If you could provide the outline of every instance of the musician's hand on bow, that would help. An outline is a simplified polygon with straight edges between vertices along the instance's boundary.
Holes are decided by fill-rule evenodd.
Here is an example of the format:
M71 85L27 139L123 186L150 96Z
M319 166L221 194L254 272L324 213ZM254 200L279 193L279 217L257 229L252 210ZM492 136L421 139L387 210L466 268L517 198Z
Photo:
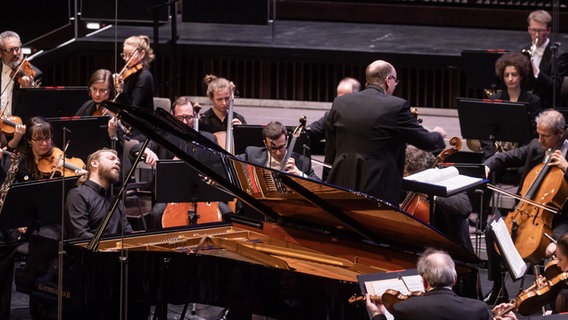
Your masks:
M552 242L547 246L547 248L545 250L545 256L548 258L552 257L555 254L556 250L556 244Z
M294 158L290 157L287 161L285 166L284 169L286 172L287 173L288 173L301 176L303 175L303 172L299 170L295 164L295 162Z
M505 309L509 309L514 305L510 303L502 303L498 305L492 310L494 314L499 314L505 310ZM493 319L496 320L517 320L517 318L515 314L511 311L503 315L494 317Z
M373 318L376 316L380 314L385 314L386 310L380 299L375 299L371 300L371 295L369 294L365 294L365 298L367 311L368 311L372 314L371 318Z
M560 150L555 150L551 155L549 166L555 166L557 167L565 173L568 168L568 161L565 159Z
M113 81L115 88L117 94L118 94L122 93L124 85L124 81L121 75L117 73L115 73L111 76L113 77Z
M110 119L109 119L107 127L108 134L111 139L117 139L117 119L113 117Z
M145 163L153 167L154 167L158 159L158 156L151 150L147 148L145 148L144 153L145 159Z

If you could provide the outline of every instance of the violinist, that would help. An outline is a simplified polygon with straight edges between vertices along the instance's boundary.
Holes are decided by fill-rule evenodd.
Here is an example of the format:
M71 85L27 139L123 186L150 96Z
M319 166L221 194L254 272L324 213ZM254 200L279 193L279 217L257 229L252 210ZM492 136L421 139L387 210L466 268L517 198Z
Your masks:
M10 31L5 31L0 34L0 56L2 60L2 71L0 81L0 90L1 94L0 101L0 111L5 115L18 115L17 102L13 100L15 90L22 88L32 87L41 82L42 72L37 68L24 59L20 37L16 32Z
M154 107L153 101L154 95L154 81L153 76L149 69L151 62L155 59L155 55L150 45L150 38L144 34L137 36L131 36L124 41L121 56L125 63L123 69L118 73L113 74L113 79L116 91L116 102L122 104L140 107L153 111ZM133 129L130 133L131 138L139 140L143 140L143 135L137 130Z
M227 131L227 120L229 109L229 105L232 98L232 88L230 82L224 78L219 78L213 75L205 75L204 82L207 87L207 95L212 103L212 107L203 114L199 121L199 128L202 130L213 133ZM231 125L246 124L246 119L240 114L234 111Z
M78 116L100 116L105 115L105 109L100 107L100 103L106 100L113 100L115 96L115 88L114 88L112 75L110 71L105 69L98 69L91 75L87 84L88 87L90 100L86 101L78 110L75 115Z
M468 218L472 211L472 205L467 192L463 192L447 197L435 197L434 204L434 220L433 226L437 228L455 242L460 244L467 249L474 252L469 232L469 222ZM436 158L430 153L419 149L409 144L406 149L405 158L405 176L409 175L431 168Z
M565 173L568 166L566 159L566 152L568 149L568 141L562 140L565 132L565 119L561 113L551 108L540 113L536 118L536 125L538 138L531 140L529 144L509 151L497 153L485 161L486 171L487 175L496 172L497 174L508 167L520 167L522 174L520 186L523 185L524 177L535 167L544 162L550 157L549 167L558 167L563 173L563 179L568 181L568 175ZM491 232L486 232L486 239L488 251L488 270L489 280L493 280L493 287L486 298L486 302L490 304L497 302L503 302L498 300L500 291L502 286L502 276L500 271L501 257L495 252ZM568 232L568 220L566 217L566 208L561 208L561 214L554 215L552 222L552 237L557 239L563 234ZM504 295L503 300L508 300L508 296ZM550 253L554 250L548 249L546 251ZM558 146L561 146L555 150L553 149ZM552 242L549 247L553 246ZM544 257L546 253L542 253Z
M469 320L492 319L491 314L486 304L479 300L459 296L452 290L452 286L456 283L457 275L455 268L455 263L446 252L429 248L423 252L418 261L417 266L418 272L422 277L425 294L421 296L412 297L397 303L393 305L393 315L396 320L407 320L454 319ZM371 295L367 294L366 299L367 310L371 313L373 320L382 320L386 319L384 306L379 299L371 299Z

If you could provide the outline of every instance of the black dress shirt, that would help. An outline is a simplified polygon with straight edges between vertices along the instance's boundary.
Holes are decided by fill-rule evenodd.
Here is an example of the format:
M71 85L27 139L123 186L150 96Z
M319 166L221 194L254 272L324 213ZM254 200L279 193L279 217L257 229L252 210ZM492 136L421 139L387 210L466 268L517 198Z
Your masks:
M67 233L70 238L92 238L95 232L98 228L103 220L114 199L110 192L91 180L87 180L84 184L78 186L70 190L67 195L65 207L66 213L66 223L65 227ZM124 233L131 233L132 229L125 216L125 208L122 199L112 215L103 235L120 234L122 226L121 216L123 217L124 229Z

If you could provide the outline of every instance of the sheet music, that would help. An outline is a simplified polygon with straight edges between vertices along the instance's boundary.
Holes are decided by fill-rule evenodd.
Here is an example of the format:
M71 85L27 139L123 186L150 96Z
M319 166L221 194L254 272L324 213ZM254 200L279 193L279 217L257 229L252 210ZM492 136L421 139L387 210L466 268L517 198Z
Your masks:
M449 193L470 185L474 185L482 181L482 179L463 175L460 175L458 169L455 167L447 167L442 169L434 168L428 169L405 177L404 180L413 181L445 187L448 194Z
M506 225L505 226L504 219L500 218L495 220L490 223L492 230L502 255L507 263L512 276L516 280L523 276L527 269L527 265L526 264L520 255L513 242Z
M372 295L381 295L388 289L396 290L404 294L408 294L410 290L411 291L424 291L424 287L423 284L421 275L401 276L399 273L397 278L396 273L393 273L393 278L389 279L380 280L372 281L366 281L365 284L366 292ZM394 319L394 316L387 311L385 314L388 320ZM404 282L400 279L404 279ZM408 289L405 287L408 286Z

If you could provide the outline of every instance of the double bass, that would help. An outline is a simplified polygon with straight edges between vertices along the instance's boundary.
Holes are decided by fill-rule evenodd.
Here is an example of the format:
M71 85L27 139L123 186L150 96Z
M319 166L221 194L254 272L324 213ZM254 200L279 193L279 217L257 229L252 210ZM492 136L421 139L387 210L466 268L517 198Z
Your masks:
M552 221L555 214L539 206L534 205L534 203L554 208L560 210L568 199L568 183L564 178L564 172L559 168L555 166L550 166L551 156L546 161L537 165L531 169L524 179L521 191L522 199L526 199L531 201L520 201L513 211L508 214L505 219L505 223L520 255L525 261L537 264L544 259L546 248L550 242L545 236L545 234L552 234ZM559 150L568 136L568 131L566 131L552 151Z

